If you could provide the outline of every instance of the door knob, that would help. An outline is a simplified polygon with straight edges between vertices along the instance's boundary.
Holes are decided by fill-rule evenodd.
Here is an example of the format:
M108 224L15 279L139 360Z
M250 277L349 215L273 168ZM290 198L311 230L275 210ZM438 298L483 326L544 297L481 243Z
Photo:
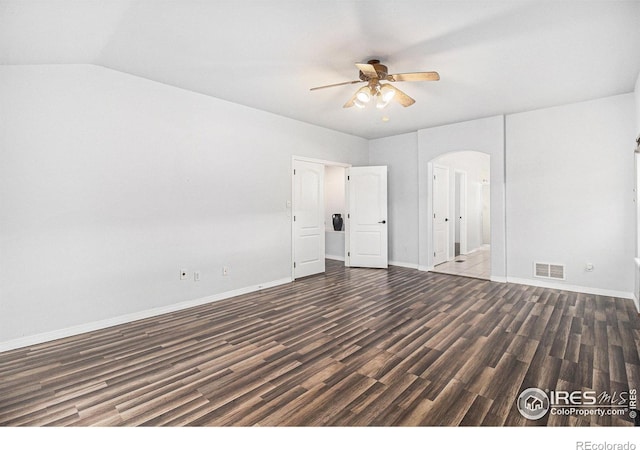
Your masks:
M386 220L381 220L383 221L380 221L377 223L386 224Z
M448 218L445 218L445 222L449 221L448 220Z

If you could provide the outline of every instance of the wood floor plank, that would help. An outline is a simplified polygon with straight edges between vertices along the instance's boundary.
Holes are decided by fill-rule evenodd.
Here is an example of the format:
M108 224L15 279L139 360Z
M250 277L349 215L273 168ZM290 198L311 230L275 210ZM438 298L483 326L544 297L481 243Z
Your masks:
M460 423L460 426L478 426L482 424L484 419L488 413L491 407L493 401L480 395L476 395L473 402L469 408L467 412Z
M438 425L458 426L632 426L629 417L555 416L533 421L524 418L516 409L516 398L526 388L619 391L640 387L640 320L631 300L431 273L391 266L388 270L345 268L337 261L327 261L327 272L273 288L80 335L0 353L0 426L403 426Z

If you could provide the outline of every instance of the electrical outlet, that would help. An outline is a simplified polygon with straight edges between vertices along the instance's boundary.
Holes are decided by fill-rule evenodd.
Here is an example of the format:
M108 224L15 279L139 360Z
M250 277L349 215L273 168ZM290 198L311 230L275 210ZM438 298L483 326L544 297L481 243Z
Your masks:
M188 273L187 269L181 269L180 274L180 280L186 280L188 277Z
M200 281L201 274L200 271L195 271L194 274L194 281Z
M228 276L229 272L229 268L227 266L223 266L222 271L222 275L224 276Z

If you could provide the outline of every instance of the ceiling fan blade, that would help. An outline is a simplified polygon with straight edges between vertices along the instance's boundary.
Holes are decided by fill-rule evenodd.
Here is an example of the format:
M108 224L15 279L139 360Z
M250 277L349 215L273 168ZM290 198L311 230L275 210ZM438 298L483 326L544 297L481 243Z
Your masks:
M392 81L429 81L436 81L440 79L439 73L431 71L433 72L423 72L405 73L388 75L385 80Z
M392 85L387 85L395 91L395 95L393 96L393 100L399 103L404 107L406 107L410 106L415 103L415 100L394 86Z
M378 74L374 66L370 64L356 63L356 67L364 74L369 78L379 78Z
M352 80L354 81L350 81L339 83L327 85L316 87L310 89L311 91L328 88L346 85L354 84L364 82L361 80Z

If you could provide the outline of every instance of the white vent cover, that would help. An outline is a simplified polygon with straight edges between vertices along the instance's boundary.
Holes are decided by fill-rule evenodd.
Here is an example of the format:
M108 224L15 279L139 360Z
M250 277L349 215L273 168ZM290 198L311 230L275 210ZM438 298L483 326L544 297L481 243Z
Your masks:
M534 262L534 277L550 279L561 280L565 280L565 265L561 264L557 264L538 262Z

